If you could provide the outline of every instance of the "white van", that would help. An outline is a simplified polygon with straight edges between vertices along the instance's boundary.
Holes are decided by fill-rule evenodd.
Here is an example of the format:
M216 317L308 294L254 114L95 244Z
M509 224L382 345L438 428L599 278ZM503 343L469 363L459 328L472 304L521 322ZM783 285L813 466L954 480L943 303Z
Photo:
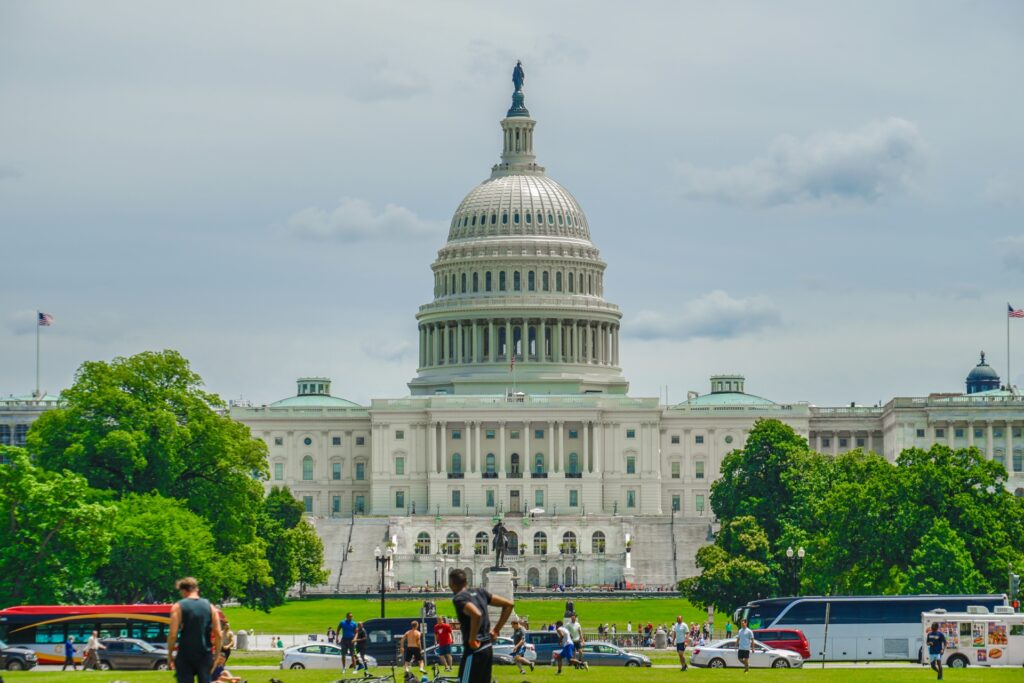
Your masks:
M940 631L946 636L947 645L944 657L945 665L952 668L962 668L969 665L988 666L1021 666L1024 662L1024 614L1014 612L1012 607L995 607L992 613L984 607L972 607L966 612L948 612L944 610L935 610L922 613L922 625L925 636L930 632L933 623L938 623ZM927 663L928 655L925 647L921 657L923 663Z

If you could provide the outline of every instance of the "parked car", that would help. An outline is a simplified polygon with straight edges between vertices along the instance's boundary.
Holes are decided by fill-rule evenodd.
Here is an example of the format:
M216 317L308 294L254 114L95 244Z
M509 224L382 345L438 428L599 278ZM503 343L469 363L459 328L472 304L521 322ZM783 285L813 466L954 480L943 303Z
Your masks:
M744 666L738 659L737 639L733 638L714 642L709 645L696 647L692 651L690 663L699 667L715 668L738 667ZM750 655L749 663L750 667L766 668L801 668L804 660L800 654L789 650L768 648L765 644L755 640Z
M535 650L536 663L541 664L550 664L553 653L561 649L559 643L559 637L556 631L528 631L526 634L526 641L528 645L532 645Z
M98 651L99 665L100 670L121 669L147 669L166 670L168 666L168 651L164 648L158 648L143 640L128 638L110 638L99 640L105 648Z
M798 629L757 629L753 631L755 639L771 648L791 650L800 654L806 660L810 658L809 642L802 631Z
M425 662L428 665L438 664L440 663L437 651L438 646L434 645L425 649L423 653ZM450 654L454 665L458 665L461 660L463 652L463 646L460 644L452 644Z
M514 641L510 638L506 637L499 637L495 642L493 647L494 655L494 662L502 664L513 664L513 659L512 653ZM534 646L527 642L525 648L524 658L531 662L535 662L537 658L536 650Z
M632 653L610 643L597 641L598 642L585 642L582 647L584 659L590 666L636 666L651 667L652 663L650 658L642 654Z
M34 668L38 663L36 652L28 648L16 647L7 645L4 641L0 641L0 668L13 671L28 670Z
M342 664L341 660L342 650L339 646L325 643L310 643L310 644L294 646L285 649L280 665L280 669L329 669L340 670ZM375 668L379 663L372 655L366 655L367 665Z

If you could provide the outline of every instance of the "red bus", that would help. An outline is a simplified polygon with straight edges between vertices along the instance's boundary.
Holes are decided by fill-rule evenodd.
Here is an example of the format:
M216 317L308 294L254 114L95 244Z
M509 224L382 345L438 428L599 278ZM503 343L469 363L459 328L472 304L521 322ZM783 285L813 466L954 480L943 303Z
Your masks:
M122 605L15 606L0 610L0 640L6 641L8 645L33 649L37 654L40 664L61 664L64 660L64 643L69 636L74 638L77 662L81 660L81 653L93 630L98 631L100 638L137 638L162 647L166 646L169 628L171 604Z

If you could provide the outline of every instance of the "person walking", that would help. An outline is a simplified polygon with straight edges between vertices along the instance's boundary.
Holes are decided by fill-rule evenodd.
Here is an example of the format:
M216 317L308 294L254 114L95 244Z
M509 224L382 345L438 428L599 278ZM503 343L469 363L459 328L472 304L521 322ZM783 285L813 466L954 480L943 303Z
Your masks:
M354 648L354 640L357 624L354 620L351 612L347 612L344 620L339 622L337 631L340 639L342 654L342 673L347 672L347 657L350 657L353 668L354 669L356 665L356 656Z
M584 660L583 646L584 642L584 637L582 625L578 620L578 616L574 613L570 615L570 620L565 626L569 634L574 650L574 659L577 663L577 669L581 666L589 671L589 666Z
M334 644L336 637L336 633L333 627L329 626L326 633L327 640L329 644Z
M69 665L75 670L77 671L77 664L74 659L75 655L74 640L74 636L68 636L64 644L64 650L65 660L61 671L65 671Z
M738 659L744 664L744 672L749 672L749 664L750 652L753 646L754 639L754 635L752 630L748 628L746 620L741 620L739 629L737 633L737 653Z
M457 568L450 571L448 576L449 588L454 593L453 602L459 622L462 636L463 652L459 667L459 680L464 683L488 682L492 680L493 641L498 638L501 630L511 614L514 604L511 599L492 594L484 588L469 588L465 571ZM488 605L501 608L497 624L491 627L488 612Z
M929 665L931 669L937 672L937 680L942 680L943 676L942 657L946 648L947 642L945 635L939 631L939 622L933 622L930 631L927 635L926 642L929 652Z
M221 648L221 654L223 655L225 664L229 660L231 655L237 644L236 636L229 624L226 620L221 624L222 632L222 640L223 644Z
M453 643L453 630L451 625L447 623L446 617L440 616L434 627L434 632L438 658L441 664L445 665L445 671L452 671L452 664L451 647Z
M175 671L178 683L210 683L214 665L213 652L220 652L222 648L222 635L219 616L211 603L199 596L198 582L191 576L177 581L177 587L182 599L172 606L167 645L169 668Z
M355 669L356 670L361 668L364 672L368 670L368 666L366 657L367 635L363 622L358 622L354 638L354 645L356 656L359 661Z
M672 629L676 649L682 671L686 671L688 667L685 656L686 641L689 633L689 629L687 625L683 620L682 615L677 615L675 624L673 624Z
M513 630L512 638L513 642L512 654L514 663L518 666L520 674L525 675L524 665L528 665L532 673L534 669L534 663L525 658L526 648L526 633L518 618L513 618L511 622Z
M100 642L98 632L94 630L87 642L84 653L83 666L83 671L91 668L95 670L99 670L99 649L106 649L104 645Z
M410 629L405 632L400 641L400 650L404 664L404 669L407 674L410 673L410 665L414 663L418 664L419 670L422 674L426 673L424 666L424 661L422 643L422 635L420 631L418 622L414 620L411 623Z
M727 621L725 626L725 630L726 638L731 638L732 636L732 625L731 621Z

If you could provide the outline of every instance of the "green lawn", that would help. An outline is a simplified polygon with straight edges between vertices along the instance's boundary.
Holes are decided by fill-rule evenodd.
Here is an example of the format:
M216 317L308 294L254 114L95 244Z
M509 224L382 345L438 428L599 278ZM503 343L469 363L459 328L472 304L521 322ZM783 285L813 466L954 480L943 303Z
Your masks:
M882 669L866 666L858 669L752 670L747 676L738 670L691 670L685 673L668 669L629 669L630 683L699 680L721 683L758 681L812 683L922 683L934 680L934 674L922 667L899 669ZM171 678L167 672L77 672L73 674L57 672L37 672L3 673L6 683L65 683L71 679L92 683L108 683L114 680L132 683L167 683ZM534 683L562 681L577 681L589 683L621 683L624 670L616 668L600 669L595 668L588 672L567 671L558 677L550 667L538 668L536 672L521 676L511 667L496 667L495 676L500 683L519 683L524 680ZM339 673L331 671L237 671L251 683L267 683L272 676L286 683L328 683L338 679ZM947 672L946 681L952 683L982 681L1021 681L1022 677L1021 668L995 669L970 669ZM401 670L397 675L401 683Z
M295 634L324 633L329 626L335 626L349 610L358 621L381 616L379 599L343 599L323 598L291 601L267 613L240 607L231 607L223 609L234 629L255 630L262 634ZM656 624L674 622L676 614L682 614L686 622L706 620L706 612L693 606L683 598L641 598L625 600L580 598L574 600L577 613L586 628L595 628L601 622L617 624L619 633L625 633L627 621L632 620L635 632L639 623L649 621ZM563 617L564 599L521 599L516 601L516 613L529 618L532 629L537 627ZM387 617L416 617L422 604L422 599L396 599L387 600L386 611ZM454 612L450 600L438 600L438 614L453 616ZM716 628L724 629L725 615L719 613L716 617Z

